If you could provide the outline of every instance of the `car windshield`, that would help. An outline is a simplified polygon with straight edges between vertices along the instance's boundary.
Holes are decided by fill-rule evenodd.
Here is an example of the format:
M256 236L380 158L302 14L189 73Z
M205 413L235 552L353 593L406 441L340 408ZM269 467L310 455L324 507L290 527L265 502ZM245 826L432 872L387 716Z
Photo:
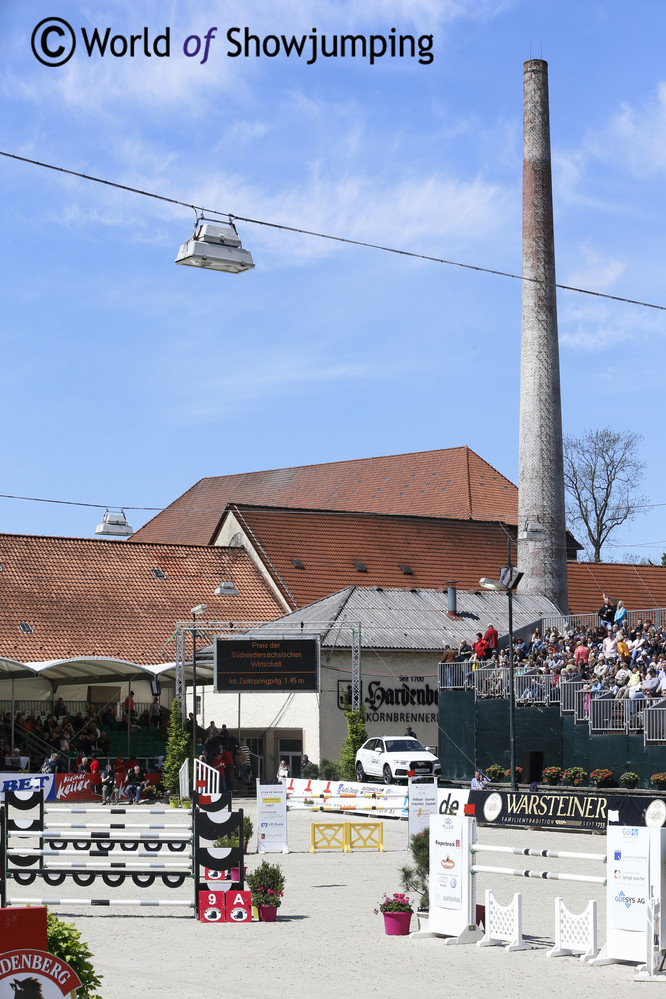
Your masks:
M404 739L385 739L386 751L391 753L398 752L402 752L425 751L423 747L418 740L409 738Z

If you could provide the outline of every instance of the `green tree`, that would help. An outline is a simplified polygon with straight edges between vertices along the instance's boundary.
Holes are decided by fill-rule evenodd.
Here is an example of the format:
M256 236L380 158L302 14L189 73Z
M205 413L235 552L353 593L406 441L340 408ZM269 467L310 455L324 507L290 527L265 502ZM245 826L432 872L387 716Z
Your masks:
M645 465L639 460L638 447L643 438L640 434L627 431L618 432L607 427L593 431L587 431L580 438L566 437L564 441L564 482L568 500L566 514L569 527L574 530L578 527L584 531L587 550L595 562L601 562L601 550L612 531L635 516L646 500L637 493L637 486L642 478Z
M346 696L343 701L343 710L347 721L348 733L346 738L341 747L340 760L340 774L343 780L355 780L355 768L356 754L358 750L368 738L365 726L366 714L364 705L360 704L360 709L356 711L351 709L349 700Z
M172 705L168 728L166 755L163 771L163 782L167 793L174 795L179 793L179 772L184 760L190 760L190 775L192 770L193 750L191 737L183 725L180 707L178 700L174 698Z

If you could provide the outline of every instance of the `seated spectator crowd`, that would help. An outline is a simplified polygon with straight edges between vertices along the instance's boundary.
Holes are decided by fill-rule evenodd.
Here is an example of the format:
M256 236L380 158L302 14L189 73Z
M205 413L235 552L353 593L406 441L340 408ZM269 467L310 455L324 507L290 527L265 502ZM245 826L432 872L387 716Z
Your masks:
M540 686L547 680L551 685L578 681L592 698L621 699L625 698L653 700L666 697L666 627L656 627L648 620L630 625L621 601L616 606L606 598L599 614L599 625L595 628L571 628L563 635L554 627L542 635L537 627L528 642L516 636L513 647L515 676L540 677ZM468 682L472 679L475 668L509 667L508 651L492 648L487 633L477 633L476 642L461 644L454 660L469 662ZM502 696L498 685L495 696ZM492 685L485 688L492 694Z

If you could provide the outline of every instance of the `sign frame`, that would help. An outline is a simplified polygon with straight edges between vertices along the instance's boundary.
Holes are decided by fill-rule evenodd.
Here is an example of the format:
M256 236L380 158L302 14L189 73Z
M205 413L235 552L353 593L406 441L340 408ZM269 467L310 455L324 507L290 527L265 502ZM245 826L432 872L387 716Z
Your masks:
M320 669L321 653L319 636L305 635L296 636L259 636L216 637L214 645L214 688L217 693L319 693L321 688ZM297 660L299 656L307 657L307 666L289 664L289 660ZM235 654L238 658L238 662L232 663L230 657ZM251 654L256 657L254 664L250 660Z

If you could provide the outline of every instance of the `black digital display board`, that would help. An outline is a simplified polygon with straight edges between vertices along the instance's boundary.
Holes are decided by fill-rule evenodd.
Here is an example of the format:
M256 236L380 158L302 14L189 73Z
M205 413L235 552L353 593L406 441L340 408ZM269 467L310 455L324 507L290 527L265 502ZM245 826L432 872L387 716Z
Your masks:
M315 692L319 691L319 641L315 638L284 639L280 638L243 638L225 639L217 638L215 642L214 669L214 685L217 692L267 692Z

